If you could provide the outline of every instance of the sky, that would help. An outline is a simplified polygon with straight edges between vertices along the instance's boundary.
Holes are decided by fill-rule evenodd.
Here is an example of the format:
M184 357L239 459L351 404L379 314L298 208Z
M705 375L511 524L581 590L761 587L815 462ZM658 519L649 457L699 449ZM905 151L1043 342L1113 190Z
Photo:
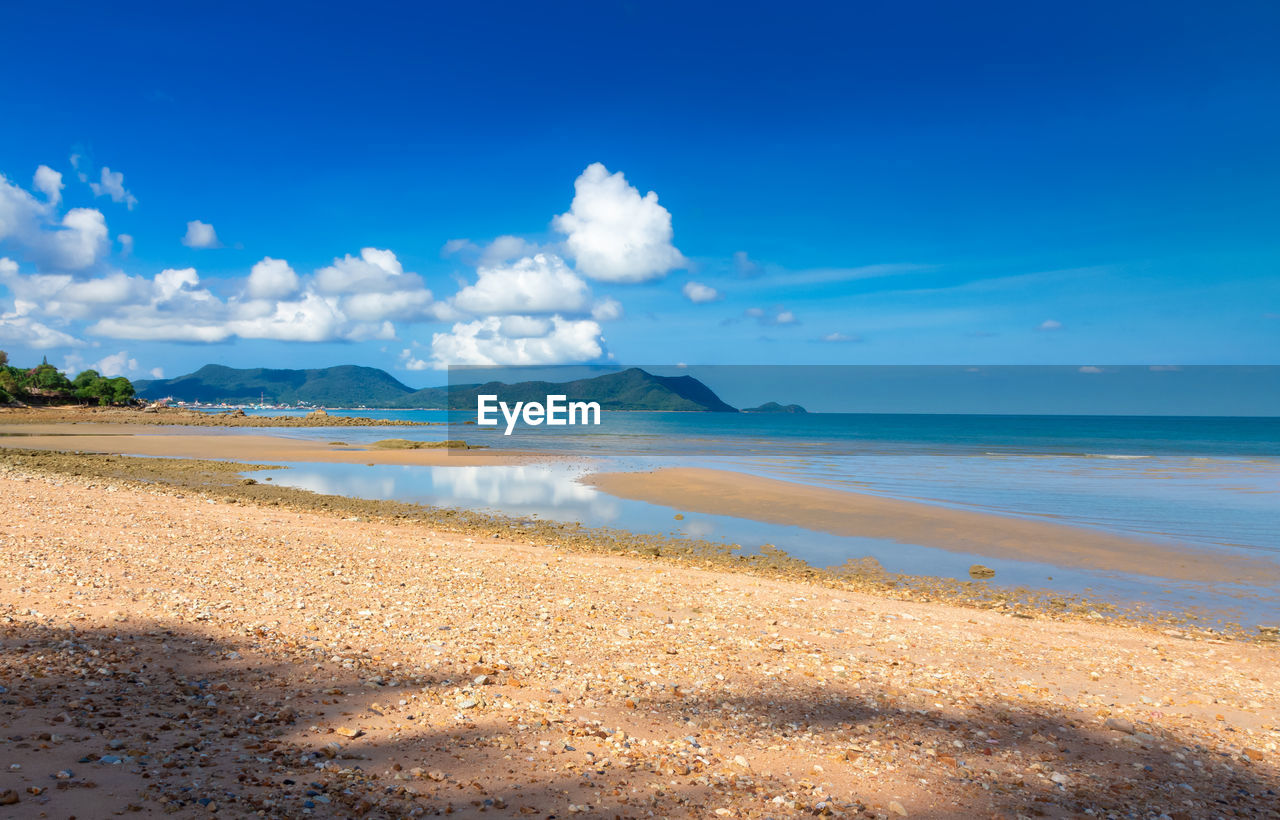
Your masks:
M16 363L39 361L139 378L180 375L211 362L243 367L380 366L412 386L444 383L447 364L573 363L1198 365L1280 363L1280 9L1274 2L780 4L642 3L483 4L91 4L43 2L1 8L0 105L0 345Z

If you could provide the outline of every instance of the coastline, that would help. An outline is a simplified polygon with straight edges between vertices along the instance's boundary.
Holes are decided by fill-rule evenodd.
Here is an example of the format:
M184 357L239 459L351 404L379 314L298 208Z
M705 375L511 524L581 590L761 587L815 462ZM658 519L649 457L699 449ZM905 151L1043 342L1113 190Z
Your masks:
M991 557L1051 563L1062 566L1199 582L1270 584L1280 583L1280 565L1244 557L1190 549L1049 521L1015 517L795 483L725 470L674 466L654 471L597 473L581 480L611 495L705 514L724 515L818 530L839 535L871 537Z
M0 674L10 788L21 812L87 816L115 813L411 816L415 812L606 816L1015 816L1149 811L1265 814L1280 783L1274 712L1266 706L1280 697L1280 647L1199 632L958 606L934 599L833 587L823 579L738 572L622 552L611 555L519 531L409 516L412 505L359 505L241 480L238 464L4 450L0 455L0 487L11 507L0 525Z
M738 572L763 578L805 583L836 590L856 591L895 599L945 603L956 606L999 611L1022 618L1095 621L1101 619L1176 629L1188 637L1270 640L1249 626L1225 622L1207 626L1198 612L1121 605L1083 592L1074 594L1020 586L993 585L982 581L886 572L874 559L852 557L840 567L817 568L778 549L765 548L756 553L741 554L733 544L655 533L637 533L614 527L588 527L578 524L397 501L324 494L272 483L272 464L213 459L142 456L0 447L0 467L59 478L102 481L143 490L162 488L213 502L323 513L371 521L410 522L475 539L507 539L574 552L607 556L622 555L692 568ZM428 451L428 455L446 457L442 451Z
M0 407L0 425L112 424L117 425L266 428L277 427L407 427L440 426L441 422L424 422L396 419L383 419L325 414L270 416L237 414L233 411L213 413L184 408L165 407L153 408L51 406L47 407Z
M129 425L79 423L75 425L46 424L6 427L0 417L0 444L7 448L56 451L71 448L80 451L108 454L197 459L222 459L247 462L321 462L367 464L434 466L457 465L509 465L554 460L555 454L423 446L407 449L380 447L375 443L327 443L315 440L265 434L211 433L195 428L173 425L163 430L141 432Z

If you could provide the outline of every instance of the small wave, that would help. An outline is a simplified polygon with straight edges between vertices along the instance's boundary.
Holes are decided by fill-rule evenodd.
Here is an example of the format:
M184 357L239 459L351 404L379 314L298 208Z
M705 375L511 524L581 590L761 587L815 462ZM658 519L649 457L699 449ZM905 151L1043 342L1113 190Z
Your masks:
M1083 456L1089 458L1098 458L1114 460L1123 460L1146 459L1151 458L1151 456L1145 455L1131 455L1109 454L1096 454L1088 453Z

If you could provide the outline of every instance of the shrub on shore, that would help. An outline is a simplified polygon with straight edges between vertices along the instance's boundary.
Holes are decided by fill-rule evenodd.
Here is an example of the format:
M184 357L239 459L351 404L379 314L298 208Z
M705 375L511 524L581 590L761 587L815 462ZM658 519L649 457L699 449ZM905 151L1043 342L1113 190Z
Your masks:
M9 366L7 353L0 351L0 403L8 404L17 403L50 405L91 403L103 406L131 403L135 396L135 390L131 382L123 376L108 378L91 369L83 371L73 380L46 360L32 368Z

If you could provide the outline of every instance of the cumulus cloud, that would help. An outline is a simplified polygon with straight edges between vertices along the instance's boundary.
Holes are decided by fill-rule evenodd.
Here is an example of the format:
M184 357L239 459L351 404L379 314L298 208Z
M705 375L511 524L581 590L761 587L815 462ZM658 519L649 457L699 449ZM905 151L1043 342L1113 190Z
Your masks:
M848 334L841 332L831 332L821 336L820 341L827 343L852 343L861 342L862 338L855 334Z
M104 215L95 209L73 208L60 218L52 201L42 202L27 191L0 175L0 242L18 250L26 260L43 270L80 271L95 265L108 249L108 232Z
M62 196L61 192L64 186L61 173L45 165L40 165L34 174L33 187L43 193L49 204L55 207L60 204Z
M128 209L132 210L137 203L136 197L124 187L122 172L112 172L108 166L101 169L99 182L89 182L90 186L95 196L109 196L113 202L125 204Z
M629 184L621 172L611 174L601 163L593 163L575 180L575 195L569 211L553 219L553 228L566 235L565 245L579 272L594 279L616 282L638 282L662 277L671 270L686 264L685 258L672 244L673 234L671 214L658 203L658 195L652 190L642 197L637 189Z
M123 257L127 257L131 255L134 247L134 239L131 234L117 234L117 240L121 247L121 253Z
M600 325L592 320L570 320L557 315L545 320L545 332L539 335L510 336L503 332L504 321L509 328L527 332L534 329L535 317L523 317L528 321L516 327L511 318L494 316L454 325L450 333L434 333L432 340L432 357L438 369L452 365L542 365L595 360L605 355Z
M556 255L539 254L508 265L479 268L477 283L463 288L454 298L455 307L473 314L499 314L574 313L584 309L589 299L588 285Z
M314 282L315 290L324 295L340 297L340 304L344 312L355 320L365 322L402 321L417 321L427 319L442 319L452 316L447 308L435 302L432 294L418 274L405 272L395 253L389 250L367 247L362 249L359 258L348 254L316 272Z
M181 241L184 246L199 249L207 249L220 248L221 244L212 225L199 220L187 221L187 230Z
M296 293L300 286L299 277L287 261L265 257L251 268L246 288L247 295L253 299L282 299Z
M127 376L138 372L139 368L137 358L131 358L127 351L123 350L104 357L90 366L102 375L108 377Z
M598 321L610 321L618 319L623 315L623 309L620 302L610 297L606 297L597 301L592 307L591 314L592 318Z
M0 313L0 341L10 344L20 345L39 350L81 346L85 344L82 340L17 312Z
M696 304L711 302L720 298L720 293L714 288L692 280L685 284L682 290L685 297L690 301Z
M435 303L418 275L404 272L393 252L366 248L359 258L348 256L310 277L299 276L286 261L267 257L256 264L247 277L231 283L232 296L222 299L203 284L195 268L165 269L150 279L117 272L82 280L67 274L18 275L16 265L9 260L0 269L0 281L13 295L15 316L55 323L92 319L88 334L120 339L217 343L234 338L313 342L343 340L390 339L397 335L393 321L419 321L451 315Z
M1038 326L1038 330L1045 331L1054 331L1063 329L1064 325L1059 321L1051 319L1047 319Z
M406 348L401 351L399 358L400 367L405 370L414 371L421 371L433 368L432 362L416 357L411 349Z

